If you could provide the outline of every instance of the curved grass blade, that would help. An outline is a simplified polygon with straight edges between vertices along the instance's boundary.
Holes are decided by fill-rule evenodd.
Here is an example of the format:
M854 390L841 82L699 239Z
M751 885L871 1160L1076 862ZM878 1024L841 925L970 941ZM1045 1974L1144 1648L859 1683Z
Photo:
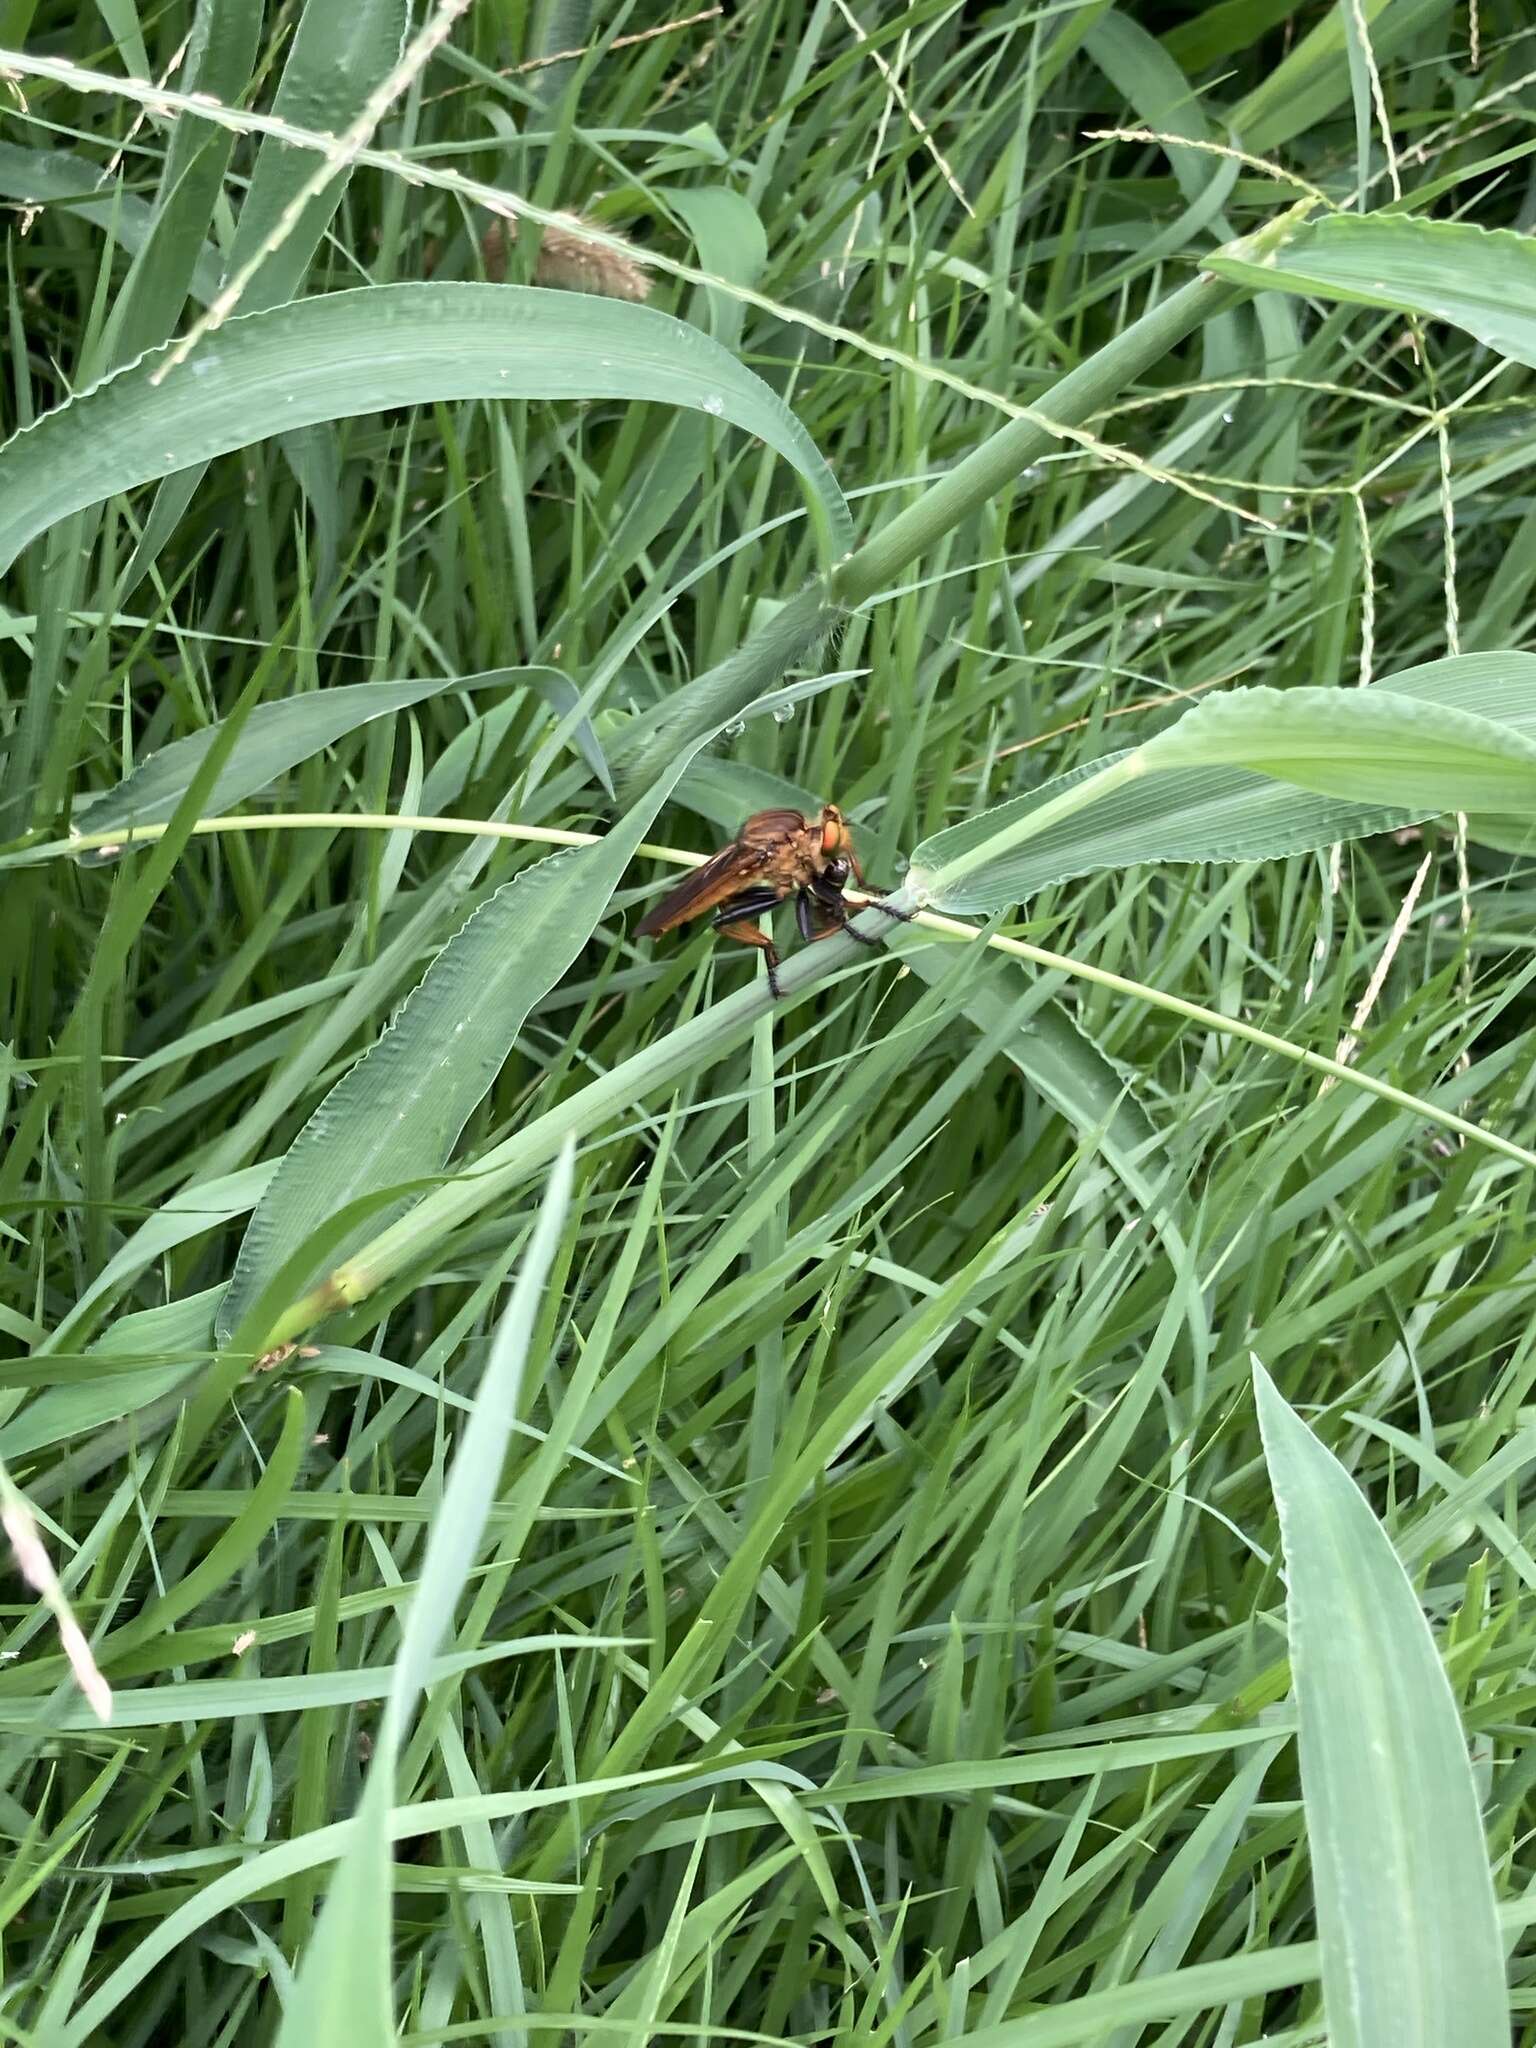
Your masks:
M392 1675L387 1669L335 1668L283 1677L252 1676L221 1679L175 1679L168 1683L124 1686L115 1689L114 1722L120 1728L150 1728L205 1721L236 1719L245 1715L305 1712L317 1707L373 1702L387 1697ZM493 1640L472 1649L442 1653L431 1660L426 1673L430 1686L513 1659L546 1655L552 1651L644 1646L644 1638L604 1637L572 1632ZM55 1730L85 1729L91 1725L87 1709L64 1707L42 1695L6 1696L0 1704L0 1730L20 1730L51 1712ZM233 1845L229 1851L232 1861L241 1852Z
M448 941L372 1049L336 1084L296 1138L251 1218L219 1316L219 1341L227 1342L253 1304L309 1239L345 1206L389 1189L419 1182L441 1172L461 1131L504 1063L533 1004L553 987L589 941L628 863L685 765L686 756L597 844L555 854L524 869L490 897ZM323 1264L332 1269L385 1226L389 1216L375 1210L340 1243L329 1243Z
M1285 1550L1292 1670L1299 1717L1300 1760L1330 2039L1336 2048L1506 2048L1511 2032L1502 1951L1484 1837L1467 1749L1452 1692L1417 1595L1389 1540L1349 1474L1294 1413L1255 1359L1255 1399Z
M1536 655L1502 652L1447 658L1381 681L1368 692L1312 689L1235 691L1197 706L1139 750L1122 750L928 838L913 856L911 880L934 906L957 913L997 911L1080 874L1153 861L1228 861L1279 858L1364 834L1407 826L1442 811L1479 807L1505 815L1536 799Z
M569 678L555 670L504 668L464 677L428 677L326 688L256 707L246 718L231 753L203 805L202 816L214 818L307 759L371 721L449 691L475 691L529 685L548 697L563 716L580 698ZM80 833L122 832L169 819L222 728L221 722L170 744L148 757L124 780L77 811L72 822ZM604 760L588 722L582 721L579 750L596 773Z
M1442 221L1397 214L1338 214L1302 225L1256 264L1235 249L1201 259L1212 272L1255 286L1437 318L1460 328L1502 355L1529 366L1536 365L1536 248L1525 234L1463 221Z
M163 382L155 381L169 350L155 350L39 418L0 447L0 571L31 541L66 516L136 486L304 425L448 399L620 399L679 406L730 421L774 448L803 478L830 557L846 552L853 530L845 499L813 440L772 388L701 331L660 311L626 302L513 286L466 283L409 283L336 293L233 319Z
M766 627L707 671L672 692L662 703L640 712L609 740L609 750L619 767L620 795L628 795L642 789L686 748L735 719L779 682L788 668L804 660L841 622L836 607L826 601L820 588L814 584L780 607Z
M1208 698L1139 751L1146 767L1237 767L1350 804L1401 805L1424 814L1492 809L1517 815L1536 811L1536 738L1480 713L1378 690L1256 687Z
M36 1398L0 1428L0 1456L11 1458L84 1434L105 1423L133 1415L193 1376L214 1354L214 1316L225 1287L221 1284L155 1307L118 1316L86 1355L103 1361L103 1372L94 1376L66 1376L60 1367L57 1383L45 1386Z
M1092 802L1024 837L1020 831L1039 813L1083 784L1130 761L1132 750L1123 750L1050 780L1040 788L931 836L917 848L908 878L933 907L955 914L987 914L1026 901L1046 887L1091 873L1149 862L1252 860L1283 857L1364 833L1391 829L1417 821L1409 809L1349 805L1279 785L1246 770L1218 768L1182 769L1106 787Z
M352 0L343 8L328 0L306 0L297 22L272 107L272 114L291 124L337 135L345 130L399 58L410 23L410 0ZM240 271L272 236L313 172L313 163L271 135L263 138L229 253L227 275ZM251 311L288 300L301 289L322 236L347 186L351 166L342 166L334 180L310 202L252 279L246 304Z

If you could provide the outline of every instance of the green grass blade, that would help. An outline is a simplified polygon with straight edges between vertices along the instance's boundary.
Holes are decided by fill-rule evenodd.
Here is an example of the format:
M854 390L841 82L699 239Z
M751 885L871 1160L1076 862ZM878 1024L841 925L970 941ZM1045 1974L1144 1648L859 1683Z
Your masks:
M410 20L409 0L357 0L341 9L322 0L304 0L271 109L282 120L333 134L345 130L399 58ZM244 268L276 232L315 167L300 154L269 135L262 142L225 267L230 275ZM349 173L344 170L287 226L284 241L268 255L247 289L246 310L257 311L297 296L325 229L347 188Z
M1361 833L1391 829L1416 821L1409 807L1351 805L1277 784L1252 771L1215 767L1176 769L1107 787L1084 806L1024 834L1039 813L1103 773L1132 759L1128 750L1072 770L1022 797L935 834L916 848L908 878L935 908L957 914L991 913L1025 901L1052 884L1145 861L1176 862L1278 858Z
M388 1825L398 1756L416 1703L432 1676L433 1662L477 1555L501 1474L541 1297L565 1219L572 1189L574 1147L568 1144L557 1160L461 1440L437 1503L419 1578L392 1670L386 1707L364 1798L277 2033L279 2048L301 2048L345 2034L362 2048L386 2048L396 2040L390 1988L391 1856Z
M234 141L229 132L211 128L202 134L185 122L173 130L166 155L152 230L113 307L107 335L107 357L113 366L128 362L172 333L206 252L205 233L217 203ZM260 13L240 0L205 0L194 23L185 68L185 86L223 102L237 103L248 90L261 27Z
M1382 681L1369 691L1240 689L1206 699L1144 745L1070 771L1036 791L935 834L916 849L910 880L930 904L951 912L1006 909L1054 882L1097 870L1147 861L1253 860L1279 857L1458 810L1518 816L1536 805L1536 658L1517 652L1452 657Z
M1466 221L1433 220L1400 214L1350 214L1335 214L1301 226L1257 265L1237 253L1218 253L1206 259L1213 272L1243 281L1344 303L1387 308L1452 323L1498 353L1528 366L1536 364L1536 250L1526 235Z
M34 1400L0 1427L0 1457L13 1458L88 1431L102 1423L128 1416L190 1377L211 1356L215 1312L225 1290L224 1282L169 1303L119 1316L92 1348L87 1358L142 1361L138 1367L66 1379L45 1388Z
M1478 1801L1456 1705L1420 1601L1390 1542L1354 1481L1297 1416L1256 1361L1255 1397L1285 1545L1291 1653L1300 1727L1302 1776L1330 2034L1338 2048L1436 2048L1505 2048L1510 2035L1503 1958Z
M398 2040L393 2017L389 1969L392 1890L392 1854L386 1825L392 1774L375 1770L302 1958L275 2037L277 2048L311 2048L312 2043L344 2040L361 2048L394 2048Z
M1390 691L1252 688L1208 699L1140 750L1146 767L1239 767L1352 804L1398 805L1421 814L1488 809L1508 813L1536 812L1536 738L1476 713L1401 697Z
M452 399L626 399L682 407L726 420L763 440L800 473L832 555L844 551L853 531L842 493L806 430L767 384L695 327L641 305L519 287L464 283L395 285L332 294L233 319L163 382L154 380L168 350L159 350L63 404L0 447L0 568L7 567L23 546L75 510L284 431L396 407Z
M248 715L212 790L203 801L202 816L217 816L320 751L372 721L452 690L510 689L530 682L545 671L501 669L467 677L442 676L339 686L259 705ZM161 822L171 816L218 733L218 725L172 743L146 759L128 777L77 812L72 823L80 834L125 834L133 827Z
M1314 23L1278 63L1267 65L1260 81L1231 108L1229 118L1245 148L1267 154L1345 104L1352 87L1346 58L1347 18L1340 10L1330 10ZM1415 34L1447 11L1440 0L1358 0L1377 63L1399 53ZM1241 18L1247 21L1258 15L1257 7L1244 6Z
M55 207L88 222L112 237L129 255L136 255L147 246L155 230L156 217L154 205L137 193L116 188L104 191L100 186L98 169L82 155L62 149L30 149L0 140L0 196L11 201ZM203 242L184 287L193 299L203 305L215 295L223 266L217 249Z
M553 988L587 943L684 761L596 845L561 852L525 869L495 893L449 940L372 1050L337 1083L290 1148L251 1219L218 1319L224 1341L312 1235L349 1203L440 1174L465 1124L504 1063L533 1005ZM325 1256L333 1268L354 1248L381 1234L376 1213Z
M571 1201L576 1148L568 1142L555 1162L505 1311L499 1322L489 1358L433 1520L417 1588L394 1667L380 1748L396 1754L415 1704L428 1683L430 1665L471 1570L498 1489L541 1302Z

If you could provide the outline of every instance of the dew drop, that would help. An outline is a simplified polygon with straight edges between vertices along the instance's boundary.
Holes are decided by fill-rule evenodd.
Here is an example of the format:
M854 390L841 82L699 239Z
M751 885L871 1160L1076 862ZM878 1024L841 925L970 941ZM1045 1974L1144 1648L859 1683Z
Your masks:
M794 720L796 707L791 703L784 703L773 707L772 716L775 722L782 725Z
M737 719L730 722L723 729L723 736L730 739L739 738L745 731L745 721Z
M1223 421L1228 424L1232 423L1235 417L1234 411L1229 410L1225 410L1222 415Z
M719 417L725 415L725 403L718 395L710 394L701 401L702 410L712 416Z

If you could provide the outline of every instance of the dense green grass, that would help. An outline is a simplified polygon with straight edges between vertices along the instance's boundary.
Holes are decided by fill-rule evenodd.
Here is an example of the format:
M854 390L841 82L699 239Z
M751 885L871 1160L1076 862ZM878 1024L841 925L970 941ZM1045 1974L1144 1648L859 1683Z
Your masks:
M1340 1856L1406 1938L1476 1960L1480 1901L1444 1893L1460 1768L1405 1740L1388 1773L1433 1853L1396 1862L1372 1780L1343 1819L1299 1760L1287 1628L1341 1636L1431 1724L1437 1695L1384 1550L1284 1560L1253 1362L1361 1485L1414 1583L1462 1716L1505 1935L1513 2040L1531 2043L1533 1593L1532 869L1443 820L1274 861L1117 864L1043 887L996 926L1099 976L910 930L882 960L833 943L771 1008L745 948L624 936L669 866L635 844L706 850L763 802L837 800L883 884L938 830L1167 727L1169 711L1235 684L1351 688L1448 655L1522 647L1536 617L1530 373L1452 326L1284 293L1231 294L1134 363L1126 350L1216 245L1269 223L1299 192L1523 230L1536 207L1526 126L1536 35L1520 5L867 6L755 0L697 15L479 0L382 118L363 161L275 235L316 154L143 100L144 78L339 134L399 56L404 0L277 6L0 1L0 46L111 75L110 90L41 62L1 84L8 433L192 325L222 271L251 270L240 312L366 287L484 276L482 185L625 234L652 263L650 301L740 359L794 415L663 403L662 380L712 374L670 328L639 372L572 398L473 396L479 378L608 372L609 302L558 294L559 334L509 297L506 336L424 343L422 403L371 396L400 328L364 305L376 355L287 433L280 378L321 374L282 328L258 391L232 326L193 348L168 444L100 504L45 451L0 510L19 553L0 613L0 1448L116 1699L100 1727L60 1655L54 1607L12 1578L0 1675L0 2040L148 2044L389 2037L377 2012L386 1835L393 1834L392 2012L404 2039L1059 2044L1385 2043L1321 2008L1318 1907ZM856 558L855 604L799 625L841 540L819 450L867 540L1037 400L1039 452L903 546ZM60 848L151 752L220 726L161 839L104 860ZM225 794L275 703L405 678L421 683ZM527 837L386 828L391 815L615 837L549 870ZM1298 1509L1328 1532L1332 1477L1269 1406ZM193 371L224 348L223 454L193 461ZM567 282L580 248L525 228L505 261L514 284ZM1359 1068L1397 1099L1310 1070L1190 1009ZM484 919L365 1066L356 1065L469 911ZM82 474L127 457L117 428L80 436ZM783 665L801 689L738 721ZM197 12L218 33L172 73Z

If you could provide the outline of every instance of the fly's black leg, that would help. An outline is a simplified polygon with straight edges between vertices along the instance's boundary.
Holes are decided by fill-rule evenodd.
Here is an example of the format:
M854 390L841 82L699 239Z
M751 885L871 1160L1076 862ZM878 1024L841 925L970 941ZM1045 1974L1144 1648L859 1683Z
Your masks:
M878 936L866 933L856 928L850 920L847 905L842 905L838 924L848 937L865 946L877 950L883 950L883 941Z
M883 942L875 936L859 931L851 924L849 908L843 896L841 886L824 876L818 876L810 883L808 893L813 895L816 906L829 921L829 930L816 935L820 937L829 936L831 930L844 930L851 939L872 948L879 949Z
M764 953L771 995L777 1001L784 994L777 978L779 955L771 940L758 926L756 919L775 908L782 899L776 890L762 888L743 893L720 907L712 921L713 928L722 935L753 946Z
M808 886L815 895L818 905L842 925L846 925L848 909L842 893L846 882L824 873L813 878ZM914 920L917 912L902 909L882 898L870 896L858 907L877 910L893 920L908 923ZM864 941L866 935L852 931L852 937ZM878 940L869 939L867 943L878 944Z
M796 899L796 917L798 929L802 938L807 941L813 940L816 935L813 914L813 900L809 890L803 888L798 893Z
M730 924L757 917L774 910L782 899L774 890L767 887L745 892L721 905L711 920L712 927L719 930Z
M839 924L845 922L849 914L843 891L843 885L824 874L813 878L807 886L808 893L813 897L815 905L821 912Z

